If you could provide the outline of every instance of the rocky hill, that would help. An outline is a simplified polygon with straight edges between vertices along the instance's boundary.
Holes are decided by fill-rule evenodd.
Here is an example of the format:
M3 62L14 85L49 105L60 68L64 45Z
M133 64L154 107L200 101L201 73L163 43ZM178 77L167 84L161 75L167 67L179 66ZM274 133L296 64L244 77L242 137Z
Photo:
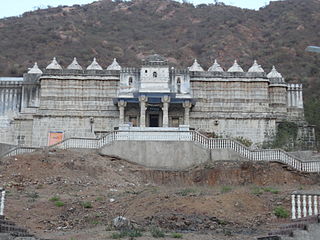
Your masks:
M184 66L190 66L195 57L207 69L216 57L224 68L228 68L236 58L246 70L255 58L268 72L274 64L289 82L303 82L305 89L307 117L311 123L320 126L320 102L318 92L320 88L319 73L320 54L308 53L304 51L307 45L320 45L320 0L290 0L273 2L258 11L242 9L225 5L221 3L195 6L189 3L181 3L169 0L135 0L126 2L120 1L102 0L86 5L75 5L71 7L63 6L24 13L21 17L15 17L0 19L0 76L15 76L20 75L36 61L44 68L53 56L57 56L63 66L69 64L74 56L78 57L79 62L84 66L88 65L93 57L97 57L103 66L109 64L115 56L123 66L137 66L143 57L152 53L158 53L167 57L173 65Z

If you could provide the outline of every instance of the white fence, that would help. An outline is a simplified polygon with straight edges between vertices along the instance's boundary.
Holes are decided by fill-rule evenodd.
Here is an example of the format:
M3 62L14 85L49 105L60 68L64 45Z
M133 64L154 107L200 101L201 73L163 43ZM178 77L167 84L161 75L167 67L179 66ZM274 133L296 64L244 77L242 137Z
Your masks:
M231 149L243 157L253 161L270 161L280 162L292 167L292 168L302 172L320 172L320 162L316 161L309 161L305 162L298 158L289 154L281 149L269 150L251 150L240 143L231 139L224 139L208 138L196 131L139 131L129 131L113 131L99 139L89 138L70 138L49 147L52 148L69 149L74 148L97 149L101 148L101 147L114 141L124 141L122 140L131 141L191 141L207 149ZM24 147L18 147L8 152L2 156L11 156L24 153L32 152L40 148Z
M314 216L319 214L319 209L320 203L319 205L320 198L320 194L316 194L298 193L293 193L291 196L291 217L294 221L294 219L299 219L304 218L310 216Z

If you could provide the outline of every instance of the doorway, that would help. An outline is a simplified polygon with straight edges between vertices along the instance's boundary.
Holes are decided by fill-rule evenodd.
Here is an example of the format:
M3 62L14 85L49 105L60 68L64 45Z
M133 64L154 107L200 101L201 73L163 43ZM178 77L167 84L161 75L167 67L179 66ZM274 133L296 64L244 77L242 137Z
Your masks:
M150 114L149 117L149 127L159 127L159 114Z

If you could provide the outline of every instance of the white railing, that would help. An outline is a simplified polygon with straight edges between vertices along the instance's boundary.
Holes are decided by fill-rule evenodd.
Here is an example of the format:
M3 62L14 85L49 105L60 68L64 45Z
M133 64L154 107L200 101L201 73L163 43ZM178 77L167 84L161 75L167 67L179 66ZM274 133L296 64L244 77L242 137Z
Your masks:
M1 197L0 210L0 216L3 216L4 214L5 200L5 193L6 193L4 189L2 188L0 188L1 193Z
M319 208L320 194L314 194L300 193L294 192L291 196L291 217L294 221L294 219L298 219L305 218L311 216L315 216L319 214Z
M320 172L320 162L316 161L311 161L305 162L298 158L289 154L281 149L269 150L251 150L240 143L231 139L223 139L209 138L196 131L151 131L135 131L130 130L126 131L114 131L98 139L92 138L70 138L66 139L61 142L51 146L49 148L71 149L74 148L97 149L114 141L191 141L207 149L231 149L243 157L252 161L274 161L283 163L301 172ZM11 150L2 156L0 157L11 156L35 151L40 148L26 147L18 147Z

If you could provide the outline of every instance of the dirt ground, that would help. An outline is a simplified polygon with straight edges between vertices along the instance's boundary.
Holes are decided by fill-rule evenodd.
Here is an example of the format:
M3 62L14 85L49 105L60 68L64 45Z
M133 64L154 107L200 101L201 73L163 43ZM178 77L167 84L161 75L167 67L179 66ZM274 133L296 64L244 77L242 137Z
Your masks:
M1 159L0 165L0 179L7 192L5 216L40 237L48 239L82 240L93 239L97 240L112 239L112 234L117 233L112 227L111 220L118 216L123 216L130 220L134 227L141 229L143 236L136 239L153 239L150 232L153 227L160 228L166 235L165 239L171 239L172 233L181 233L184 239L197 239L201 240L212 239L254 239L258 236L264 235L288 219L278 219L274 214L274 208L280 205L290 211L290 193L295 190L319 190L319 176L299 174L278 163L218 162L214 164L200 166L181 172L148 169L116 158L100 156L93 151L68 151L58 150L50 152L39 152Z

